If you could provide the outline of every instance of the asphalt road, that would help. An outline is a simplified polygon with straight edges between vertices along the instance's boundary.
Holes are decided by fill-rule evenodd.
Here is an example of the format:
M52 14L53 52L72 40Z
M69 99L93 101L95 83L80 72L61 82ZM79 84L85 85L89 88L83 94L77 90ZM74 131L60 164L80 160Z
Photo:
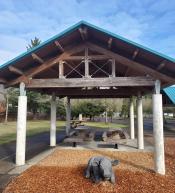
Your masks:
M26 143L26 160L30 159L39 153L49 148L49 142L50 136L49 132L42 132L44 133L37 134L33 136L27 138ZM0 160L4 160L7 159L12 161L14 163L16 144L16 142L11 142L11 143L0 145ZM145 137L150 136L152 136L153 132L152 128L153 128L151 119L145 119L144 122L144 133ZM175 121L168 122L171 127L172 128L174 127L174 129L168 129L169 128L164 129L164 133L165 137L175 137ZM61 142L65 135L64 131L61 131L57 133L57 143ZM128 121L119 120L115 120L112 122L123 123L127 123ZM137 136L137 131L136 134Z

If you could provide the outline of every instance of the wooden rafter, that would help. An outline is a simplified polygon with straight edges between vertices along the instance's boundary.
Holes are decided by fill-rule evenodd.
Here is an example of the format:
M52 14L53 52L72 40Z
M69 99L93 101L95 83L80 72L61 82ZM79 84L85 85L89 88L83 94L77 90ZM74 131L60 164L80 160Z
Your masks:
M105 55L89 55L88 58L90 60L106 60L111 58ZM84 60L85 56L68 56L63 59L65 60Z
M31 88L62 88L66 87L67 88L76 87L74 88L81 87L102 87L100 86L107 87L118 87L143 86L154 86L155 82L155 81L150 78L146 77L117 77L113 78L89 78L83 79L85 78L81 78L57 79L31 79L26 85L26 87Z
M113 58L120 63L135 70L139 72L143 72L148 74L157 79L161 79L161 80L166 82L170 82L174 83L175 81L175 79L159 72L142 64L127 58L111 51L101 47L97 45L90 42L86 42L85 44L91 49L92 49L99 52L103 54L105 54L112 58Z
M55 44L61 52L64 52L64 49L61 44L57 41L54 42Z
M10 66L8 67L9 71L10 71L14 73L19 75L23 75L23 71L13 66Z
M0 83L4 83L3 84L7 83L7 80L3 78L0 78Z
M166 63L165 59L164 61L162 61L159 65L156 70L160 71L161 69L165 67Z
M64 57L66 57L83 50L84 48L84 44L79 44L81 45L75 46L76 45L71 46L65 50L65 52L56 57L44 62L44 63L37 67L35 67L25 72L24 73L24 74L16 79L13 80L9 82L7 86L11 86L19 83L23 81L25 82L29 80L28 79L42 72L43 71L44 71L59 63L60 60L64 60Z
M36 54L34 53L31 54L33 59L37 61L41 64L45 63L44 62L44 60Z
M87 32L87 28L86 27L84 28L79 28L79 30L81 37L83 41L87 40L88 35Z
M111 49L113 40L114 39L110 37L108 41L108 49Z
M138 47L134 52L132 56L132 60L136 60L135 59L139 52L139 51Z

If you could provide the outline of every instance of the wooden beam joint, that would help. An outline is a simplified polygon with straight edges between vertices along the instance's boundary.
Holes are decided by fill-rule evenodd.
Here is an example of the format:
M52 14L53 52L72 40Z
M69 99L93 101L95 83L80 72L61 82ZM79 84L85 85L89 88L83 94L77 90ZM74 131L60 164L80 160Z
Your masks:
M13 66L9 66L8 68L10 72L12 72L19 75L23 75L23 71Z
M60 43L56 40L54 43L55 43L55 44L61 52L64 52L64 49Z
M37 61L41 64L45 63L44 62L44 60L36 54L34 53L31 54L33 59Z
M88 34L87 36L87 28L85 27L83 28L79 28L79 30L81 37L83 41L87 40L88 36L87 38Z

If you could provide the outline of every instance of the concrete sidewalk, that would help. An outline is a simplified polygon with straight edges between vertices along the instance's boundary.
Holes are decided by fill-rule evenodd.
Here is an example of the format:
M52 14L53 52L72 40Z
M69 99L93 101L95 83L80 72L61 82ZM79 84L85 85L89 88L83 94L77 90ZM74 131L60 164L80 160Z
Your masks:
M13 142L6 144L0 146L0 192L2 192L3 188L15 177L19 175L22 172L45 157L53 151L53 148L50 148L49 144L49 140L50 136L49 132L44 132L31 137L28 137L26 141L26 163L25 165L20 167L16 167L15 162L15 158L16 142ZM60 143L65 136L64 132L60 131L62 132L57 133L57 143Z

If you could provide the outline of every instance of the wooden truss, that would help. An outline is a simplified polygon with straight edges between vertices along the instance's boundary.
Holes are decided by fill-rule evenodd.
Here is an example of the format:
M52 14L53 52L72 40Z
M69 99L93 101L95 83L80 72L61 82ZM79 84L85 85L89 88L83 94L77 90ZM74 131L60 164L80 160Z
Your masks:
M140 51L137 49L135 50L131 59L125 57L111 51L112 42L111 38L108 42L108 49L99 46L91 42L85 41L87 39L86 32L79 31L84 41L80 44L76 45L72 45L68 47L63 48L56 40L55 44L62 53L55 57L47 60L44 60L36 54L32 53L31 55L33 59L39 63L40 65L26 71L23 71L15 67L11 66L9 68L10 71L18 75L19 77L15 79L8 82L6 86L12 86L18 84L21 82L25 82L28 88L55 87L78 87L101 86L101 85L110 87L117 86L152 86L154 83L153 79L161 79L165 81L173 82L174 79L156 70L141 64L135 61L135 59ZM58 65L58 79L52 78L54 79L42 78L38 79L36 76L51 68ZM126 71L123 75L123 77L116 77L117 65L119 63L126 67ZM130 70L138 72L145 72L145 75L149 74L149 79L147 76L139 77L128 77ZM158 68L158 70L162 69L165 65L165 61L163 61ZM96 77L97 73L101 73L101 77ZM79 70L81 67L81 71Z

